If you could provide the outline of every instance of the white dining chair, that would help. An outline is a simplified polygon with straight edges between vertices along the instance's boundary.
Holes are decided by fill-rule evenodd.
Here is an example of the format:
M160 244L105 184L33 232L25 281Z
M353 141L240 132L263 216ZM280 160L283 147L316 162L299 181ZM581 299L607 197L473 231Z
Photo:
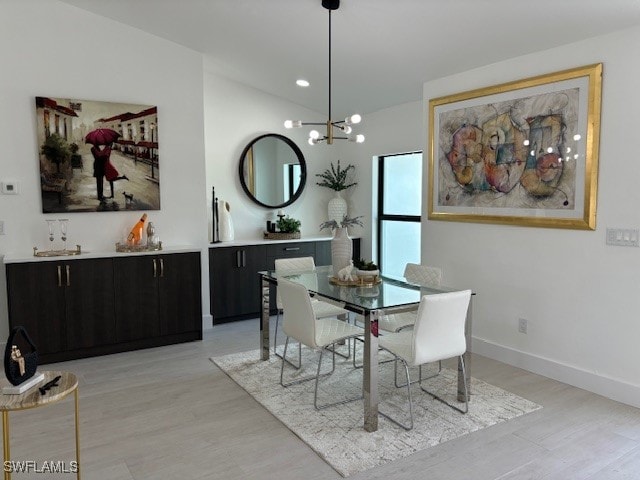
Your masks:
M440 268L412 263L407 263L405 267L404 274L405 280L409 283L425 287L437 287L441 285L442 271ZM417 311L409 311L405 312L388 314L382 314L379 319L379 329L389 332L397 332L401 330L412 326L416 322Z
M426 295L422 297L413 329L383 335L379 337L379 346L393 355L396 363L400 361L404 366L406 375L406 384L409 406L410 423L408 426L382 412L379 413L406 430L411 430L414 424L411 394L411 383L409 375L409 367L421 366L427 363L445 360L449 358L458 357L462 370L462 376L464 380L465 410L456 405L449 403L437 395L425 389L422 385L422 372L420 367L418 382L422 390L441 402L462 413L468 413L468 390L464 360L463 356L466 351L465 323L472 291L463 291Z
M407 263L403 274L406 281L409 283L425 287L437 287L441 285L442 273L441 268L411 263ZM386 332L398 332L406 328L412 327L416 320L417 314L416 310L387 314L382 311L379 312L378 321L378 329L383 334ZM354 341L354 352L353 363L355 368L361 368L363 365L357 365L356 358L356 350ZM397 370L394 379L395 377L396 387L404 386L404 384L399 384L397 380ZM364 321L359 314L356 318L356 323Z
M340 320L335 317L329 317L317 319L306 286L281 278L279 282L279 287L283 304L283 330L286 336L280 375L280 384L284 387L315 379L314 406L317 410L360 399L362 395L355 398L351 398L322 405L318 404L318 389L320 377L331 374L335 371L335 344L363 334L363 329ZM284 382L284 372L287 350L290 339L294 339L303 345L320 351L316 375L291 381L287 383ZM322 360L325 350L332 351L332 371L321 375ZM334 346L329 350L328 346Z
M282 274L313 271L315 270L315 262L313 257L308 256L306 257L300 257L282 258L276 259L274 263L276 274ZM312 298L312 307L317 319L321 318L337 316L348 317L348 311L338 305L317 299ZM274 353L281 358L282 356L277 350L278 328L283 310L283 306L279 288L276 286L276 302L277 312L274 335ZM299 362L297 366L289 361L288 362L296 368L300 368L301 364L301 345L299 348Z

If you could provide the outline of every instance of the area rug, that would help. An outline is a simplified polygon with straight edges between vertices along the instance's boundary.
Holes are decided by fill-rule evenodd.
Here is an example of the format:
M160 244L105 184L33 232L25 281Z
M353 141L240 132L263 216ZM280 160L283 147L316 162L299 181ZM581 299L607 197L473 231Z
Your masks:
M344 477L372 468L498 423L507 421L543 407L537 404L475 378L470 381L472 394L468 414L464 415L433 399L430 395L423 393L417 385L412 385L414 412L414 430L406 431L380 416L378 431L369 433L363 429L363 401L356 401L318 411L313 407L314 381L305 382L286 388L280 387L279 380L281 360L272 354L269 361L259 361L259 350L254 350L210 359ZM335 373L320 380L319 400L321 404L359 396L362 386L362 369L354 370L351 361L337 357ZM398 418L405 423L408 418L406 388L395 389L393 377L393 363L380 364L379 394L380 400L379 410ZM457 371L443 369L442 373L424 385L450 401L455 401ZM303 369L296 371L287 365L285 369L285 381L315 375L318 353L304 348ZM331 368L330 355L324 355L323 372ZM430 375L423 368L423 377Z

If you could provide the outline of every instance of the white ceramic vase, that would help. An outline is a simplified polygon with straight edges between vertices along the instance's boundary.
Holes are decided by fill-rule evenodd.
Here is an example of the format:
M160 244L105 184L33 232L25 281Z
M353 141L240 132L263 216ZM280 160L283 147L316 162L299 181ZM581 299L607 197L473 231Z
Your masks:
M331 254L333 271L333 275L337 277L339 270L349 265L349 264L352 259L352 249L353 251L352 241L348 234L347 228L340 227L335 230L334 235L331 241Z
M328 220L335 220L339 224L347 214L348 210L347 202L342 196L342 192L336 191L334 196L328 203Z
M234 230L233 221L230 212L230 207L229 203L223 200L219 200L218 203L219 226L218 224L220 241L230 241L234 240Z

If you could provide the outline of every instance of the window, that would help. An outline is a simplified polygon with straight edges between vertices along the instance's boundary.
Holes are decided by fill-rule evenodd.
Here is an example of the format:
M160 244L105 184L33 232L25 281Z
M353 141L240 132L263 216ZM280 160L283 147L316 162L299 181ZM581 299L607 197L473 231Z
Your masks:
M402 277L406 263L420 263L421 233L422 165L422 152L412 152L402 154L382 156L378 158L378 250L377 255L379 266L386 275Z

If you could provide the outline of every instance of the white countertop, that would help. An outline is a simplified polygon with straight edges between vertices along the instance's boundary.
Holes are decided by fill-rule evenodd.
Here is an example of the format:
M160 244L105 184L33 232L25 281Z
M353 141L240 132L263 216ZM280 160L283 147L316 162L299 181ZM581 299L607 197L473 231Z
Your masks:
M330 236L318 236L314 237L303 237L299 239L280 240L260 239L251 239L227 241L227 242L210 243L208 247L212 248L231 247L238 246L261 245L284 243L310 242L323 241L329 241L333 238ZM356 238L355 236L350 238Z
M4 256L3 261L5 264L14 263L37 262L56 261L69 261L86 259L105 258L110 258L130 256L155 255L178 253L200 252L202 249L192 246L170 246L166 247L163 245L163 250L136 252L116 252L115 249L111 251L82 251L82 253L77 255L65 255L46 257L34 256L32 252L28 253L8 254Z

